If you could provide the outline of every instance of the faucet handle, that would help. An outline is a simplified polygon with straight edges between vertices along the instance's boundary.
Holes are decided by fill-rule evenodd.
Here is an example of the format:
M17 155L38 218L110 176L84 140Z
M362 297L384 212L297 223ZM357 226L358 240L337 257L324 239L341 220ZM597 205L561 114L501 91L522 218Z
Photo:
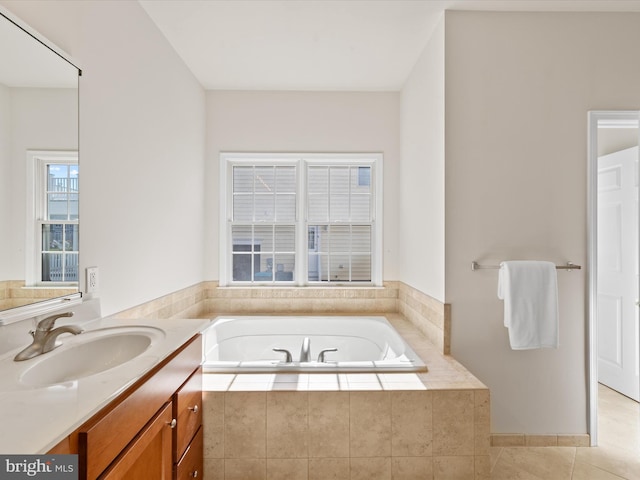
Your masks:
M325 357L326 353L331 352L335 352L339 350L336 348L329 348L321 351L318 356L317 361L319 363L324 363L325 361Z
M50 331L53 327L55 322L58 318L65 317L72 317L74 314L74 312L65 312L63 313L55 314L45 318L37 323L36 330L39 331Z
M282 348L274 348L272 349L274 352L285 353L285 363L292 363L292 355L290 351L286 349Z

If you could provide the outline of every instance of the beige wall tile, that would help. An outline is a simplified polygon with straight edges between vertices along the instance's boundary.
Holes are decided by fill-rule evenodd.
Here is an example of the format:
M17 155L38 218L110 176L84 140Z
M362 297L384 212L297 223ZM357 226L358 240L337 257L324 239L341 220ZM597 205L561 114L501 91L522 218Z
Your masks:
M349 457L349 402L350 394L346 392L310 392L308 397L309 413L309 457Z
M309 480L350 480L350 462L348 458L309 458Z
M225 442L225 458L266 458L266 392L227 392L224 405L225 417L224 422Z
M302 459L279 459L267 458L267 480L308 480L308 461L306 458Z
M490 426L488 422L482 423L474 423L474 455L489 455L490 447Z
M475 475L475 480L490 480L491 476L491 460L489 455L476 455L474 459Z
M118 318L173 318L186 317L211 318L221 313L260 314L296 313L335 314L340 313L351 314L390 314L401 313L414 325L425 334L441 353L449 354L450 336L450 305L445 304L401 282L385 282L384 288L257 288L221 288L215 280L197 284L115 314Z
M488 389L474 390L474 449L475 455L489 455L490 441L490 393Z
M557 437L558 446L565 446L586 447L590 447L590 437L588 434L576 435L572 435L558 434Z
M432 419L432 393L427 391L393 391L391 394L392 456L431 456L432 452L433 424Z
M391 461L392 471L392 480L429 480L433 478L433 466L431 457L392 457Z
M475 471L474 456L437 456L433 458L433 476L434 480L466 480L473 479L475 475Z
M352 457L350 461L350 480L391 480L391 457L354 458Z
M266 461L263 457L262 459L225 459L225 480L266 480Z
M351 392L349 408L350 414L350 453L351 457L378 456L391 456L391 395L387 392Z
M266 422L267 458L308 458L308 394L304 392L283 392L268 392L266 399L267 409Z
M557 446L557 435L525 435L525 446L533 446L537 447L548 446Z
M490 423L490 392L488 388L484 390L476 390L474 393L474 422L479 423Z
M474 391L433 391L433 456L473 455L475 446L474 427Z
M203 405L204 445L204 458L224 458L224 400L225 394L222 392L213 392L205 391L203 394Z
M525 444L524 434L491 434L490 443L492 447L509 447L524 446Z
M204 458L204 477L208 480L225 480L225 476L224 465L225 460L220 458Z

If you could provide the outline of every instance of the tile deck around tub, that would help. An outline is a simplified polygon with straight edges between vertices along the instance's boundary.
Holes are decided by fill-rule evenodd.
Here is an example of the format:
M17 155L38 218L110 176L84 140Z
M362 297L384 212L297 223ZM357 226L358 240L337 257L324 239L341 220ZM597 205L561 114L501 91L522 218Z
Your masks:
M204 374L203 387L205 391L363 391L414 390L428 390L418 374L401 374L257 374Z
M489 478L490 397L488 389L452 357L439 353L413 325L399 314L386 314L388 319L427 365L429 371L424 373L270 374L205 374L203 382L205 438L205 475L210 480L289 478L300 480L335 478L372 478L388 480L404 478L481 480Z

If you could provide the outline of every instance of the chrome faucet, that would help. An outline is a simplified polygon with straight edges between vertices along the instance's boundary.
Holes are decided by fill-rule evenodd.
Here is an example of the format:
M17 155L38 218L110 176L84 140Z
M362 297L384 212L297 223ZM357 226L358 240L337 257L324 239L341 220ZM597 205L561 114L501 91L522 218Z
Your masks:
M309 337L305 337L302 344L299 361L302 362L310 362L310 339Z
M56 348L56 340L59 335L65 333L70 333L76 335L83 331L80 327L73 325L62 326L53 329L56 319L63 317L69 317L73 316L73 312L64 312L66 313L52 315L38 322L35 330L29 332L33 338L33 342L14 357L14 361L20 361L27 360L48 352Z
M325 357L326 353L339 351L338 350L337 348L329 348L321 351L318 356L317 361L319 363L325 363Z
M290 351L286 349L280 348L274 348L272 349L274 352L285 353L285 358L284 362L287 363L292 363L292 355Z

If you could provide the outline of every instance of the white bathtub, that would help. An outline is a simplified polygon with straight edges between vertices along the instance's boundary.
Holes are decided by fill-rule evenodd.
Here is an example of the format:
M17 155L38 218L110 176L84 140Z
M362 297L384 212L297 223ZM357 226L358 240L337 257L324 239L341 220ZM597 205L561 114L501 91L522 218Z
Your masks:
M216 318L212 324L204 333L204 357L203 370L210 373L303 372L407 372L426 371L427 367L384 317L334 316L225 316ZM309 361L300 361L302 346L305 338L309 338ZM288 350L291 354L291 361L286 361L286 352L274 352L273 348ZM321 351L334 348L338 351L326 351L324 361L317 361Z

